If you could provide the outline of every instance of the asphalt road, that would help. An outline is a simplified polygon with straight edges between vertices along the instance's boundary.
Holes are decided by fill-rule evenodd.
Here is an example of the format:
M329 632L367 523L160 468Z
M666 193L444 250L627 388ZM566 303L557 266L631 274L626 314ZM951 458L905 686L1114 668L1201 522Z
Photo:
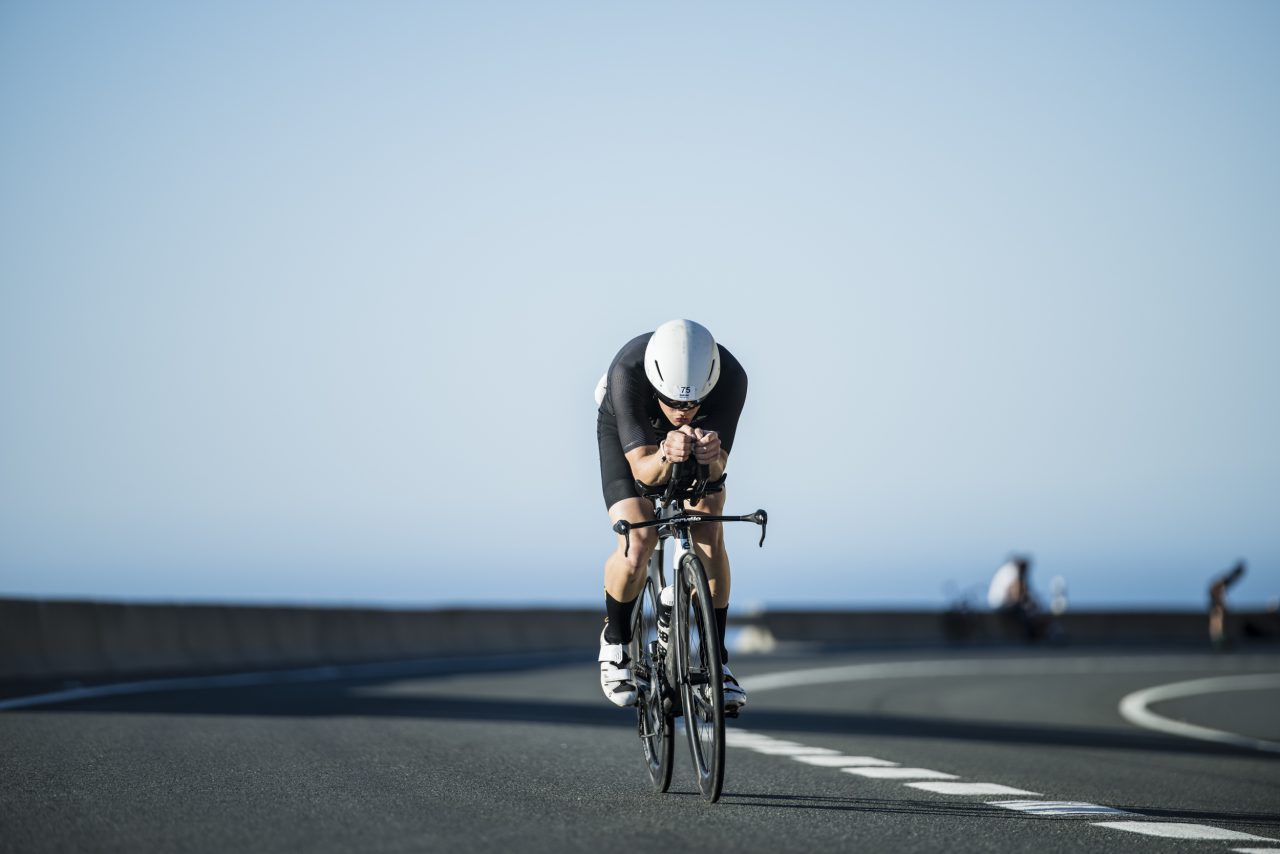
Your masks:
M1247 685L1238 676L1280 673L1280 655L1007 650L874 655L738 657L734 669L749 692L749 705L734 726L723 800L711 806L698 797L682 742L671 793L653 793L642 768L632 713L606 705L591 661L491 662L482 669L435 666L371 678L134 694L0 712L0 851L622 851L638 846L684 851L1230 851L1280 848L1280 753L1265 748L1280 741L1280 679ZM1154 716L1258 741L1249 748L1136 726L1118 711L1123 698L1143 689L1207 678L1189 694L1148 704Z

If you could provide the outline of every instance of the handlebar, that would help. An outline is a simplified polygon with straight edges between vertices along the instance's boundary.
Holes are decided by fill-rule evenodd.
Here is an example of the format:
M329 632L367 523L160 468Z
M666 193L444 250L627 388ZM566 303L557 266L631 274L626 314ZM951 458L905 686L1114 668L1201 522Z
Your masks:
M761 526L761 536L757 547L762 547L766 536L768 516L765 510L759 509L753 513L739 516L703 515L682 510L679 514L663 519L657 519L636 523L620 520L612 526L614 532L626 538L626 544L624 548L624 556L629 555L630 537L630 530L657 527L663 525L686 525L704 522L751 522Z

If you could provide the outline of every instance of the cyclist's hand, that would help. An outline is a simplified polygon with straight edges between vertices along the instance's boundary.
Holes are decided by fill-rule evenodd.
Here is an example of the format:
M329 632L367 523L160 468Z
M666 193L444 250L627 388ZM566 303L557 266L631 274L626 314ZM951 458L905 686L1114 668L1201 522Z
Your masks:
M721 443L717 431L704 431L695 427L694 432L695 442L694 454L698 464L709 465L718 460L721 450Z
M694 454L695 438L692 432L687 433L679 430L668 432L664 441L666 456L671 462L682 462L687 460Z

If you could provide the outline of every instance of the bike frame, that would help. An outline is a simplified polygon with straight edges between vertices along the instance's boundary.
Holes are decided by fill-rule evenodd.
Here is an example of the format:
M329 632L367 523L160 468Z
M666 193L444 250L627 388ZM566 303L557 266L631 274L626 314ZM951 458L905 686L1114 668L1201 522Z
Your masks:
M672 583L675 593L664 660L658 665L656 643L641 656L648 681L639 688L638 723L652 780L659 791L666 791L670 781L672 732L675 714L685 714L691 754L701 793L713 802L719 799L723 781L724 739L724 713L720 668L720 647L715 625L708 580L700 560L693 552L691 527L699 523L738 521L761 525L761 547L767 530L767 514L763 509L747 515L714 515L695 512L684 506L723 489L724 478L709 482L707 467L677 467L666 487L651 488L636 482L642 494L654 501L655 519L637 523L620 520L612 529L625 538L624 554L629 554L631 529L657 527L658 541L648 563L646 585L636 606L636 629L642 622L646 598L656 597L667 586L665 541L673 539ZM701 647L696 654L688 645L695 632L690 623L690 609L694 607ZM654 600L655 621L662 607Z

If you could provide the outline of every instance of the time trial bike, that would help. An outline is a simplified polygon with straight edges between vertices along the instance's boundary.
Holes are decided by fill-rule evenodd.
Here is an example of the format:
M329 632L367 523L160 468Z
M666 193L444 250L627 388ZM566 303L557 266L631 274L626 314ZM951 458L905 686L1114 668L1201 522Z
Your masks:
M650 780L658 792L666 792L670 786L674 753L675 717L683 716L699 792L712 803L720 798L723 786L725 756L725 717L721 650L708 579L702 562L692 547L691 528L700 523L740 521L757 523L761 528L760 547L767 531L767 514L763 509L741 516L707 515L690 510L685 504L695 504L707 495L722 491L725 478L708 481L708 466L677 464L667 485L649 486L637 481L638 490L654 502L655 519L643 522L617 521L612 530L626 538L624 552L629 552L631 529L657 528L659 541L648 563L647 579L636 607L629 650L637 691L637 714L639 735ZM665 542L674 540L670 585L664 560Z

